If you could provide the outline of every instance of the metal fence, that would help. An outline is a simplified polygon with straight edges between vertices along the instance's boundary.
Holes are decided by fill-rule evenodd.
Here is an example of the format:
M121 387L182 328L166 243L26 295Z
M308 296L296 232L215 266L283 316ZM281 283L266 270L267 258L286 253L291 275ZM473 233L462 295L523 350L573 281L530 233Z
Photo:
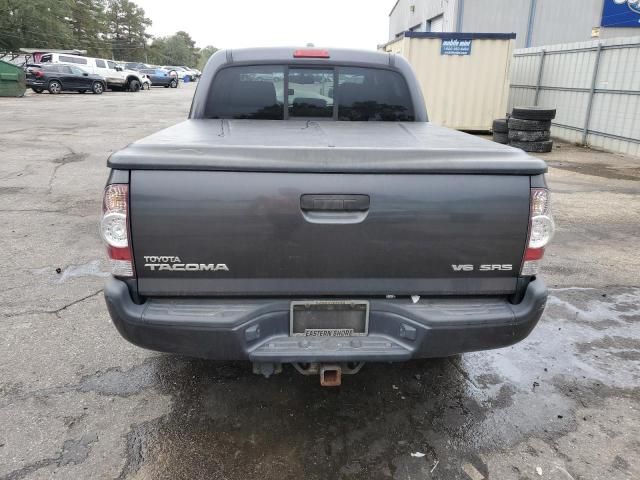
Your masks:
M557 108L557 115L552 125L552 135L568 141L616 152L640 156L640 37L629 37L515 50L512 62L509 107L516 105L543 105Z

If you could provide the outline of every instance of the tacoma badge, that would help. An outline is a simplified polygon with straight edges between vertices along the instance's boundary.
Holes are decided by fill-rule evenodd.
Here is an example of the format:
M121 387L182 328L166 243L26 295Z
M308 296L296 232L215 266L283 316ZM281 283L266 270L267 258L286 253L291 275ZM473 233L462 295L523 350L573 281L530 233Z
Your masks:
M149 269L152 271L230 271L226 264L221 264L211 263L205 264L199 263L182 263L180 257L176 256L144 256L145 262L144 267Z

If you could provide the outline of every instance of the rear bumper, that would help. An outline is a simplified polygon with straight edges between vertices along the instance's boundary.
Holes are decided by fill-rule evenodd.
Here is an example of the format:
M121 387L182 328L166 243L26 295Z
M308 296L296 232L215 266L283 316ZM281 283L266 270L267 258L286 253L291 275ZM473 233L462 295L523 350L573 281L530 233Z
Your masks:
M526 338L540 319L546 303L547 293L544 283L538 279L530 283L522 301L514 306L505 299L488 297L422 299L415 305L408 299L370 299L369 336L353 338L289 337L289 300L283 299L150 299L142 305L134 304L125 282L110 277L105 288L106 303L113 322L123 337L134 344L149 349L211 359L282 363L301 362L403 361L413 358L443 357L459 353L510 346Z

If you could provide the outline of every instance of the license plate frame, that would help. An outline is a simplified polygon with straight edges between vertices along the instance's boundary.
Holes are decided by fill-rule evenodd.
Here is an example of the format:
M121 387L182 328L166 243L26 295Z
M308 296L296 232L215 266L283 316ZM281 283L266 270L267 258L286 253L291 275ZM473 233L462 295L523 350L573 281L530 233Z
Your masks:
M369 317L370 305L368 300L302 300L290 302L289 335L293 337L354 337L367 336L369 331ZM343 326L337 325L343 321L350 324Z

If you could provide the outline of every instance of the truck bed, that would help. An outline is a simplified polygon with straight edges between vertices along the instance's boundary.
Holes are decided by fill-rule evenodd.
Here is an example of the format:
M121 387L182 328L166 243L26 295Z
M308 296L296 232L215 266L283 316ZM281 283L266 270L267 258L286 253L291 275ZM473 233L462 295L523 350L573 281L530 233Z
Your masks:
M292 120L286 121L243 120L199 120L185 121L149 136L112 155L107 165L114 169L139 170L201 170L224 171L345 173L424 173L457 174L535 175L546 173L547 168L544 162L521 151L480 138L423 122L337 122Z
M527 236L530 176L546 172L546 163L511 148L425 123L189 120L135 143L111 157L110 167L130 170L132 238L140 293L164 296L280 295L489 294L514 292ZM160 270L145 260L148 256L175 256L185 263L227 265L228 271L186 271ZM336 211L326 204L338 198L365 200L366 208ZM304 204L309 196L320 202L318 209ZM479 265L499 265L497 270L479 272ZM473 271L457 270L456 265L474 265Z

